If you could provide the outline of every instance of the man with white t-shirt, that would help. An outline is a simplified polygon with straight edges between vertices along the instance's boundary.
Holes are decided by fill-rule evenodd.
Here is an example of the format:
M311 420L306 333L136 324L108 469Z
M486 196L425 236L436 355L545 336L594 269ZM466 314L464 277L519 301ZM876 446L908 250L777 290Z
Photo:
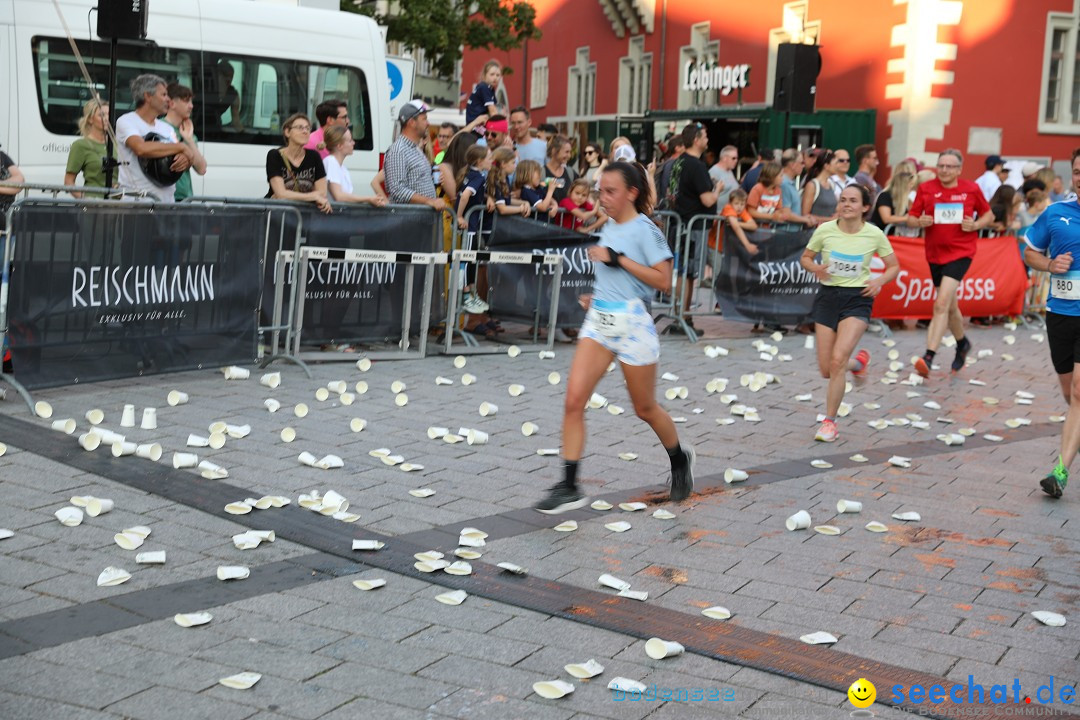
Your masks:
M845 188L856 183L855 179L847 174L850 170L851 166L851 155L846 149L838 149L835 153L835 158L838 168L838 172L829 178L831 187L838 199Z
M143 74L132 80L130 88L136 110L125 114L117 120L116 131L120 159L119 186L130 191L142 191L161 202L174 202L175 182L162 185L160 173L157 181L148 176L140 161L152 161L162 158L174 158L168 169L177 177L192 166L195 157L194 150L185 142L177 142L176 134L171 126L159 118L169 111L169 99L165 80L157 75ZM145 139L152 134L165 140Z

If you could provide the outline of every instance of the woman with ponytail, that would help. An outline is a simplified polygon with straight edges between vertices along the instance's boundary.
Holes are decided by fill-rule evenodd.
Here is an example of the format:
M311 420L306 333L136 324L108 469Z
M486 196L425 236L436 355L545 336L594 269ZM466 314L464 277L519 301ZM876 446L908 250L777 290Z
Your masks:
M593 263L595 280L592 294L581 296L580 301L587 312L570 370L564 407L562 439L563 480L549 490L548 496L535 506L541 512L554 514L581 507L589 501L577 486L577 474L585 443L585 407L613 359L618 359L637 416L651 426L671 460L671 501L681 501L692 493L695 453L692 447L681 445L673 420L655 400L656 373L659 356L659 338L645 302L656 291L671 292L672 255L664 234L649 218L652 204L648 180L640 165L618 161L608 164L600 174L600 202L610 219L601 229L599 244L587 250Z

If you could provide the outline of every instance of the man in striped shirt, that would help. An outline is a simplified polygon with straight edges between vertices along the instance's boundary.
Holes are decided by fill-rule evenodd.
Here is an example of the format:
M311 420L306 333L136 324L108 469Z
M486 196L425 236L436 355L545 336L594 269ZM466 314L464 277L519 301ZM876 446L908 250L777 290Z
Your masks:
M427 107L421 100L415 99L405 104L399 112L400 135L385 154L384 167L386 186L391 202L398 204L424 204L440 212L446 208L445 202L436 196L430 162L419 146L428 128Z

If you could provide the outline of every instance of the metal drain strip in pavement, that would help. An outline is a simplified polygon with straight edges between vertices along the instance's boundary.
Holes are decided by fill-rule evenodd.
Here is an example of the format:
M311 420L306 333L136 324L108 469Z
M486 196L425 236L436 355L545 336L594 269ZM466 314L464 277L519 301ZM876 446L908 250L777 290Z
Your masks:
M413 553L430 549L403 537L384 536L358 527L345 535L342 523L319 522L310 512L292 505L278 510L259 513L259 529L272 529L279 537L334 556L516 606L638 638L660 637L682 643L688 652L842 692L860 677L872 678L875 683L888 688L894 685L951 686L944 678L741 627L733 623L718 622L653 605L535 577L511 575L488 563L474 562L472 576L421 573L413 567ZM235 516L224 513L225 504L253 494L240 488L135 458L118 459L99 453L86 453L74 442L56 442L55 435L42 433L36 425L10 417L0 417L0 433L10 445L240 524L251 524L251 515ZM972 706L949 701L930 707L906 703L897 707L944 720L972 711ZM997 718L1016 717L1018 707L1031 707L1017 704L986 704L980 717ZM353 538L381 539L387 546L380 551L358 553L350 549ZM1080 720L1079 716L1040 706L1041 716Z

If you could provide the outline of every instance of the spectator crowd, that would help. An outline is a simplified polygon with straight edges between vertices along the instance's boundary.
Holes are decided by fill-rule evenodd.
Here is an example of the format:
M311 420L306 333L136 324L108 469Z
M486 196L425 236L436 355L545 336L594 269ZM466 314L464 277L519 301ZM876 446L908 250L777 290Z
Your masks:
M297 112L282 122L283 146L268 151L266 159L267 198L309 202L323 212L333 212L331 202L383 206L391 203L424 205L444 213L444 233L448 243L456 226L474 247L484 243L498 214L535 218L589 236L609 221L598 201L599 175L613 161L638 162L637 150L628 138L617 137L608 144L567 137L548 124L534 127L528 107L500 107L495 90L501 78L501 66L493 61L486 64L466 103L464 128L448 123L430 127L427 106L417 99L404 104L398 114L399 132L369 190L354 188L346 165L354 150L348 103L333 98L317 105L314 118ZM838 218L838 201L844 189L856 184L869 190L867 221L895 236L918 236L923 226L919 215L911 212L920 185L936 181L936 172L912 157L895 164L882 184L876 147L762 149L754 158L744 159L735 145L725 145L715 154L706 126L690 123L655 146L655 157L646 169L655 208L676 214L688 230L685 252L675 254L680 276L688 283L707 278L718 266L725 236L753 257L768 236L754 231L800 232ZM86 103L78 124L81 137L71 145L63 183L71 187L81 180L88 197L102 197L109 163L118 170L115 185L126 193L146 195L165 203L192 197L191 174L209 171L191 120L197 102L190 87L145 73L131 82L132 110L120 116L114 129L109 127L109 105L95 99ZM992 155L975 182L994 216L987 232L1024 236L1051 203L1076 198L1051 168L1025 163L1019 188L1010 183L1003 157ZM473 268L466 280L463 308L481 319L472 326L485 334L501 332L498 322L485 317L484 276ZM0 180L23 180L14 160L0 151ZM0 212L18 191L0 187ZM109 134L115 142L112 158L106 159ZM675 290L688 303L692 294ZM716 218L703 224L702 215Z

